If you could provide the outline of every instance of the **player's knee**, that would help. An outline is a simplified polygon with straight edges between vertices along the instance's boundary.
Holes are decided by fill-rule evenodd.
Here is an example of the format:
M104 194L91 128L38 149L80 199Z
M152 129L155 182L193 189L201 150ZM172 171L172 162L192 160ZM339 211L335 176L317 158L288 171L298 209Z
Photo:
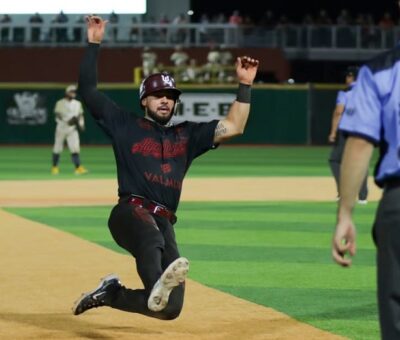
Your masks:
M54 145L53 150L52 149L53 153L58 154L60 154L63 150L63 146L61 145L56 145L58 144Z
M176 319L180 315L181 309L177 310L168 312L165 319L166 321L170 321Z
M182 305L176 304L170 304L161 312L160 312L162 315L162 319L167 321L176 319L177 318L178 318L182 310Z
M182 310L184 298L184 285L182 284L172 290L167 307L162 311L164 320L173 320L177 318L180 314Z

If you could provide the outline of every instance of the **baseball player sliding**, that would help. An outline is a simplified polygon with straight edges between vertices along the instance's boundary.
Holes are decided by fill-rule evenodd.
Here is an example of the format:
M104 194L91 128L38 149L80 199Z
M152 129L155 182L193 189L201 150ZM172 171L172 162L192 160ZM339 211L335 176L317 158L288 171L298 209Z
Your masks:
M179 201L184 177L193 160L226 140L243 133L250 111L251 86L255 78L259 62L249 57L237 58L236 73L239 83L237 97L225 118L204 123L184 122L177 125L170 124L170 120L178 104L181 92L176 86L174 78L169 73L154 73L144 79L140 87L139 94L140 104L144 111L144 117L136 116L125 111L102 93L97 90L97 60L107 21L97 16L88 16L87 21L89 42L80 67L79 92L93 117L104 131L111 138L117 165L119 202L111 211L108 223L111 234L118 245L125 249L135 257L138 273L144 285L143 289L130 289L123 286L116 275L110 275L101 280L97 288L81 296L73 307L73 313L77 315L95 307L106 306L159 319L170 320L179 316L183 305L185 281L189 268L189 261L179 254L173 226L177 219L175 214Z
M51 174L56 175L60 173L59 166L60 155L63 150L65 140L71 153L72 161L75 167L75 174L79 175L87 173L87 169L82 166L80 160L80 143L78 130L84 131L84 125L83 110L81 102L75 99L77 90L75 85L69 85L65 91L65 97L57 101L54 111L55 113L56 126L55 135L55 140L53 148Z

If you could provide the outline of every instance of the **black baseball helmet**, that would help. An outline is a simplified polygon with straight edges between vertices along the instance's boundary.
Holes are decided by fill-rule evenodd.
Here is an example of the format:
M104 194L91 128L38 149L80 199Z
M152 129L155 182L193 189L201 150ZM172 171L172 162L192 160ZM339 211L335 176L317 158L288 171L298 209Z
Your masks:
M346 76L352 76L356 79L358 75L359 69L359 67L354 65L350 66L348 66L345 73Z
M176 100L178 100L181 94L181 90L177 89L175 81L173 77L169 73L163 72L159 73L152 74L145 78L142 82L139 89L139 93L140 101L144 98L153 93L163 90L167 90L172 92L176 95Z

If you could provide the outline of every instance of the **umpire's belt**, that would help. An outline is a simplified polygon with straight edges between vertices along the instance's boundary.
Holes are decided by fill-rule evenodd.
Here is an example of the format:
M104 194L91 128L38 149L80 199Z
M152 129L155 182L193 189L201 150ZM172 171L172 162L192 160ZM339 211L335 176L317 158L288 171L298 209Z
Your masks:
M388 190L400 187L400 177L391 177L393 178L389 178L384 181L384 185L383 186L385 191Z
M167 218L171 223L171 224L175 224L177 220L177 218L173 211L170 210L164 206L154 201L149 200L143 197L134 195L131 195L128 202L133 205L141 207L145 209L151 213L159 216Z

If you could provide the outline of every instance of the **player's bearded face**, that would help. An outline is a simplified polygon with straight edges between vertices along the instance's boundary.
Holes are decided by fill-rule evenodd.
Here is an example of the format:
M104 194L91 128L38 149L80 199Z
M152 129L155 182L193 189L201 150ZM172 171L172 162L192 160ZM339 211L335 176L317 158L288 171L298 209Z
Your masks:
M153 111L148 108L147 108L146 112L149 117L156 122L161 125L165 125L169 122L172 117L172 113L171 110L169 114L160 114L156 111Z
M171 94L167 92L159 93L149 96L145 98L146 115L156 122L161 125L165 125L169 122L172 117L176 98L174 98Z

